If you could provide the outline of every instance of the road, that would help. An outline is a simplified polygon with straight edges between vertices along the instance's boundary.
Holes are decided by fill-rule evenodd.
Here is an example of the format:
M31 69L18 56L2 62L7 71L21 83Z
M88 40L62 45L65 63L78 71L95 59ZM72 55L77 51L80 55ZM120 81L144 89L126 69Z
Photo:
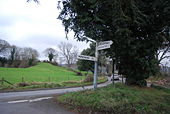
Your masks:
M69 92L80 91L87 89L91 89L94 87L92 86L85 86L84 88L80 87L71 88L59 89L46 90L30 91L20 92L16 92L0 93L0 114L74 114L74 112L71 112L64 109L58 105L55 101L55 97L53 97L53 95L57 95L67 93ZM111 83L112 83L109 77L109 81L108 81L105 83L99 84L98 87L101 87L106 86Z
M0 114L74 114L76 113L67 110L57 104L54 99L46 99L48 100L43 100L39 101L31 102L10 103L6 102L0 102Z
M84 88L80 87L69 88L59 89L43 90L32 91L18 92L14 92L0 93L0 101L2 100L14 98L30 97L32 96L36 97L34 96L45 96L57 94L62 94L70 92L79 91L81 91L85 89L91 89L93 88L92 84L91 86L85 86ZM108 77L108 81L104 83L100 84L98 84L98 87L102 87L107 85L111 83L111 79L109 78Z

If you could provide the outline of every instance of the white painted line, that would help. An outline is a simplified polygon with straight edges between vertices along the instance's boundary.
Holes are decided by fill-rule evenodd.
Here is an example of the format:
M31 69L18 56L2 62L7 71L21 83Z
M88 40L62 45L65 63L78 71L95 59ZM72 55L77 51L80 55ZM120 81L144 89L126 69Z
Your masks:
M24 100L12 101L10 101L6 102L12 104L13 103L17 103L30 102L34 102L38 101L45 100L53 98L54 97L44 97L40 98L32 99L28 100Z
M53 98L54 97L41 97L43 98L38 98L30 100L28 101L30 102L34 102L38 101L45 100Z
M19 100L17 101L10 101L6 103L21 103L29 101L27 100Z

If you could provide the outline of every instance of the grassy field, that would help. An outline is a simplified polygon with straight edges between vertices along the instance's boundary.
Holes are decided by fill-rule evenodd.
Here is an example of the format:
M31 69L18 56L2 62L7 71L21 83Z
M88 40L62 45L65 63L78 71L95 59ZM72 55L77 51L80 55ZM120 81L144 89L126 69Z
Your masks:
M14 85L12 85L5 83L2 84L2 81L0 84L0 91L9 91L24 90L28 90L36 88L47 88L66 87L70 87L81 86L90 85L94 82L90 81L85 81L84 79L86 78L85 75L87 72L78 71L74 71L66 68L55 66L48 63L38 63L38 65L32 67L26 68L0 68L0 80L4 78L6 80L13 84ZM98 79L98 83L106 82L108 78L104 77L99 77ZM84 75L82 76L77 76L77 73L75 72L80 72ZM92 75L91 73L88 75Z
M94 83L92 82L86 82L83 80L79 81L72 81L56 82L37 82L25 83L25 82L23 83L15 84L15 86L9 85L1 85L0 83L0 92L14 91L18 91L33 90L38 89L51 88L55 88L70 87L82 87L87 85L91 85ZM105 77L99 77L98 79L98 83L102 83L107 81L107 78ZM23 86L24 83L24 85L27 84L26 86Z
M170 90L159 90L151 88L146 88L132 87L126 86L122 84L116 84L115 86L111 85L108 86L104 88L97 89L96 91L90 90L80 92L76 92L70 93L57 97L57 101L66 107L68 107L79 112L88 113L98 113L111 114L109 113L116 114L170 114Z
M32 67L26 68L0 68L0 79L1 81L2 77L6 80L14 84L17 83L22 82L23 79L26 82L55 82L72 81L78 81L84 79L84 76L76 76L76 73L65 68L60 67L51 65L52 64L46 63L38 63L38 65Z

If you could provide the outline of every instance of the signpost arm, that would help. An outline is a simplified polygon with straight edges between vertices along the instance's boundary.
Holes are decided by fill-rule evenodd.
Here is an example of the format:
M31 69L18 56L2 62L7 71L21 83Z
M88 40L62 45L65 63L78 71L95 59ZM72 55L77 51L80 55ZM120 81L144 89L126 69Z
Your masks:
M97 87L97 83L98 71L98 52L97 48L98 44L96 40L96 45L95 56L97 60L95 61L94 72L94 82L93 80L94 89L98 88Z

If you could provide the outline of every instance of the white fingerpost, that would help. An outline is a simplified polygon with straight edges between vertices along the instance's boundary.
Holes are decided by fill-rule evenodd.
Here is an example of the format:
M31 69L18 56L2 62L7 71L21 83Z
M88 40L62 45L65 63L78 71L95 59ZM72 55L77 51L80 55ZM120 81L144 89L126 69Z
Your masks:
M86 60L93 61L97 61L97 58L95 57L83 55L79 55L78 54L77 59Z
M93 84L95 90L97 88L97 84L98 72L98 50L101 50L110 48L110 44L111 46L113 42L111 41L107 41L99 42L99 45L98 42L91 39L88 41L95 42L96 43L95 56L95 57L83 55L78 55L77 59L78 57L78 59L87 60L94 61L95 62L94 69L94 77Z

